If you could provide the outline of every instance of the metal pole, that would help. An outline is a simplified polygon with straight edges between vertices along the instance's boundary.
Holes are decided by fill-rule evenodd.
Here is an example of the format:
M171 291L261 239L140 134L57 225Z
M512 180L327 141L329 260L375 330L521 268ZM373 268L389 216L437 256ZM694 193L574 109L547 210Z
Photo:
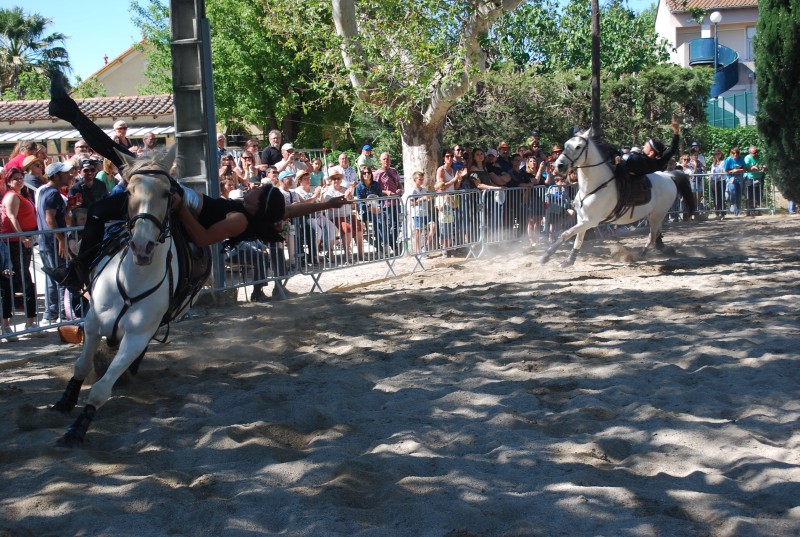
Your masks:
M718 32L717 34L718 27L718 23L714 23L714 68L715 76L718 69L718 59L719 55L718 46Z
M600 124L600 56L599 0L591 0L592 16L592 48L591 52L592 64L591 68L592 72L591 86L592 92L591 102L592 120L592 128L595 136L602 136Z

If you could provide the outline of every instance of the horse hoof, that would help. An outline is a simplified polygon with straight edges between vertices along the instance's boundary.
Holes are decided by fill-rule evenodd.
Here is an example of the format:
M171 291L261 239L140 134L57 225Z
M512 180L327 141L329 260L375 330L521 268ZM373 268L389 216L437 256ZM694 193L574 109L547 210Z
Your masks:
M82 446L83 442L83 437L72 430L71 426L67 431L56 443L57 447L74 448Z
M546 254L542 256L539 261L540 264L545 264L549 261L551 256L548 254Z
M73 407L68 407L70 406L62 401L59 401L49 408L51 411L55 411L60 413L63 415L69 415Z
M572 259L568 258L560 264L560 267L564 268L569 267L574 265L575 261L575 259Z

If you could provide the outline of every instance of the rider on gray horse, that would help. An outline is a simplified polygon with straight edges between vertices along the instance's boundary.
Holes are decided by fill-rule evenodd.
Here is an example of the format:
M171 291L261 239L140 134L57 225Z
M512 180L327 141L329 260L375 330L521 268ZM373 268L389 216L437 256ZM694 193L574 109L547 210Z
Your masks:
M642 153L631 153L617 165L615 174L618 178L636 181L642 179L648 174L665 170L669 161L678 149L680 125L673 114L671 121L673 132L671 147L667 148L659 139L649 138L642 148Z

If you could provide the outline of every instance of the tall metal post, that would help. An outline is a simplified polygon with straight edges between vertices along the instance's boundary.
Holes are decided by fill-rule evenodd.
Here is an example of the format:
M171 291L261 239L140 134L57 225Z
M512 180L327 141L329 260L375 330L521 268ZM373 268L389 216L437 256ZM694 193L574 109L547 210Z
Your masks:
M177 163L179 181L199 192L214 197L219 197L219 182L216 155L216 126L212 72L209 22L206 17L204 0L170 0L171 47L176 139L178 144ZM224 281L224 267L217 247L212 275L215 287L219 287Z
M592 59L592 78L591 82L592 94L591 102L592 120L592 128L596 136L602 136L600 122L600 32L599 21L600 17L599 10L599 0L592 0L591 4L592 10L592 49L591 53Z

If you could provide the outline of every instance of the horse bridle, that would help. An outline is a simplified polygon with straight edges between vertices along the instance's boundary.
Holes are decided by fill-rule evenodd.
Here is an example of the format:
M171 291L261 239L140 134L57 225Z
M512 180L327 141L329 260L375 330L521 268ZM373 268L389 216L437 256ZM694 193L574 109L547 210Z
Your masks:
M160 220L155 216L149 213L144 212L138 213L127 220L128 231L132 234L135 223L139 220L147 220L154 224L159 230L158 242L163 244L168 236L170 227L170 216L172 211L168 207L164 219ZM145 169L141 170L136 170L135 174L148 175L160 175L166 177L172 185L172 179L169 174L159 169Z

